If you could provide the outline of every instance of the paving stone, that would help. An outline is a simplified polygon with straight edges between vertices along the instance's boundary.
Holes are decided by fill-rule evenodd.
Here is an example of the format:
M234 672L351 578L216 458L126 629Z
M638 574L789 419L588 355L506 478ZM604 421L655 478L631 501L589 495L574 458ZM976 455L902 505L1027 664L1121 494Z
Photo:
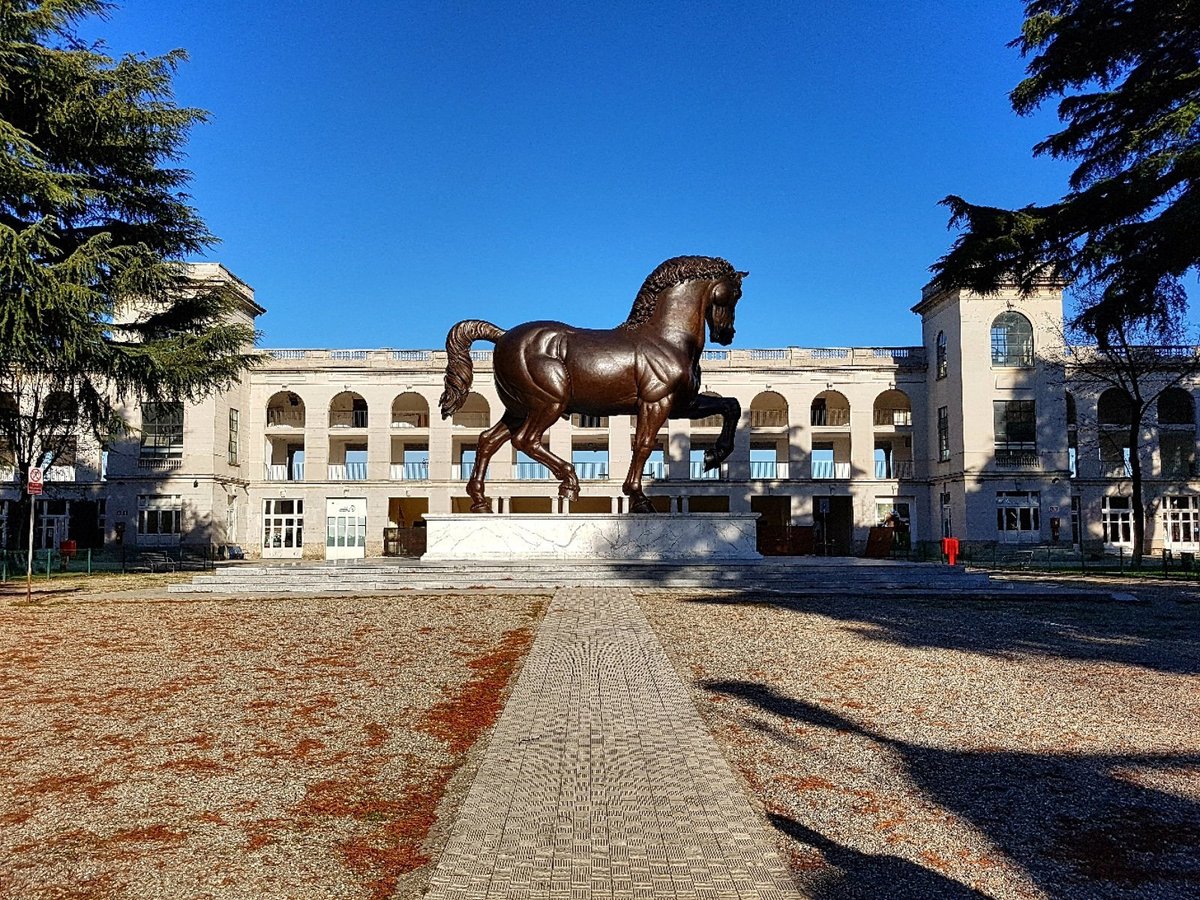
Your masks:
M512 695L500 719L429 888L428 898L624 898L799 898L797 892L740 785L702 723L687 692L627 587L563 587L554 596Z

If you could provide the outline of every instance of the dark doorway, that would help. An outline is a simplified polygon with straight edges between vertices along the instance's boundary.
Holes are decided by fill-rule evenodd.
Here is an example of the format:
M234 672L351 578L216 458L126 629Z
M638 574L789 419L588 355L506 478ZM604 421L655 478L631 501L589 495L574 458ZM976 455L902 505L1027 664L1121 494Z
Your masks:
M751 511L759 514L757 525L757 545L759 552L765 555L791 555L797 552L792 539L790 525L791 498L776 496L751 496Z
M817 554L833 556L846 556L851 554L853 519L852 501L850 497L824 496L816 496L813 500L816 547Z

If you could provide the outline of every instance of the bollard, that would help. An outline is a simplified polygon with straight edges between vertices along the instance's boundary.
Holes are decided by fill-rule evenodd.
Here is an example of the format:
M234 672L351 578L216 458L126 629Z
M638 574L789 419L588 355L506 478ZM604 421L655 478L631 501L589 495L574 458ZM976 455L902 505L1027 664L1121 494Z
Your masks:
M86 571L89 576L92 574L92 551L90 547L87 551L87 558Z

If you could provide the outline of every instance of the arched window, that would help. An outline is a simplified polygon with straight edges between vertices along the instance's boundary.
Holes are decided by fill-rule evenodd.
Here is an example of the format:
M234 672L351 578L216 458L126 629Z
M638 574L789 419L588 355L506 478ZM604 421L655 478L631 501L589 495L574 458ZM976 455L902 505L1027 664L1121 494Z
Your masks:
M1098 397L1097 408L1097 422L1103 426L1127 426L1133 423L1133 406L1132 401L1128 393L1122 389L1114 387L1106 390Z
M939 331L936 338L935 350L936 356L936 378L941 379L947 377L948 370L947 351L947 343L944 331Z
M991 330L991 343L992 365L1002 367L1033 367L1033 330L1029 320L1019 313L1009 311L999 315L993 322Z
M267 411L267 427L305 428L305 404L299 395L290 391L279 391L271 396L268 402Z
M1177 387L1166 389L1158 400L1158 421L1160 425L1195 425L1195 407L1191 394L1187 391Z

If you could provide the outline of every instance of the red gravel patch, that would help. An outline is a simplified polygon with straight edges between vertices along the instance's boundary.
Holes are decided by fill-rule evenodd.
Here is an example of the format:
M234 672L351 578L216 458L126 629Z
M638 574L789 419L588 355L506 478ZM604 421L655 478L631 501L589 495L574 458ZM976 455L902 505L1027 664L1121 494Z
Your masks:
M310 897L382 898L419 896L467 786L460 770L500 712L514 675L529 646L545 600L535 596L477 594L388 598L300 598L274 601L90 602L77 597L42 605L0 604L0 857L0 895L27 897Z

